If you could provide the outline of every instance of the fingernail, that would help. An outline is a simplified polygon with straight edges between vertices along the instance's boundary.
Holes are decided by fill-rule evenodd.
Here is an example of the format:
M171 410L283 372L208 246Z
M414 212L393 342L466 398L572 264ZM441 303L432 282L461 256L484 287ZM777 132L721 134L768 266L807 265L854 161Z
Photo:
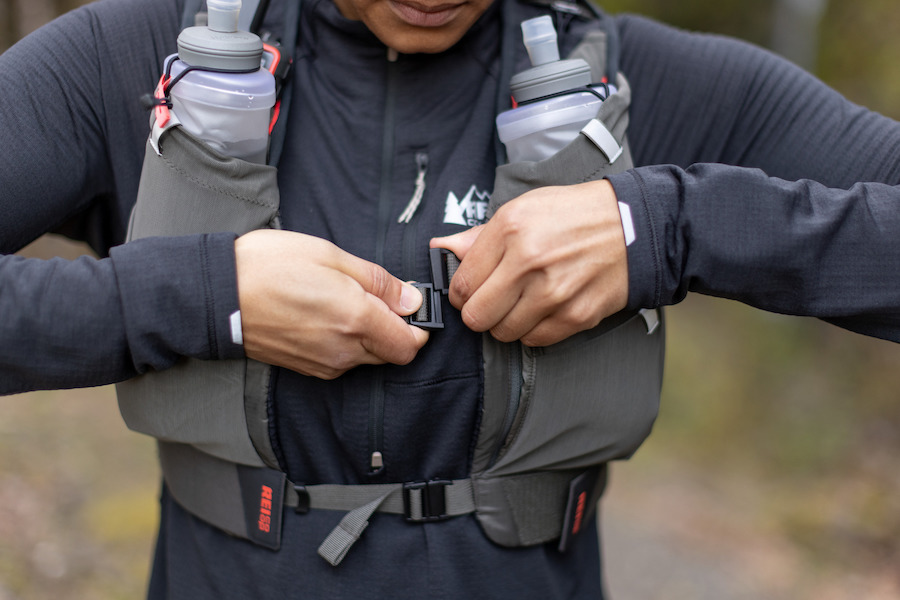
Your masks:
M404 310L411 311L417 310L423 301L422 293L412 285L404 284L401 292L400 303Z

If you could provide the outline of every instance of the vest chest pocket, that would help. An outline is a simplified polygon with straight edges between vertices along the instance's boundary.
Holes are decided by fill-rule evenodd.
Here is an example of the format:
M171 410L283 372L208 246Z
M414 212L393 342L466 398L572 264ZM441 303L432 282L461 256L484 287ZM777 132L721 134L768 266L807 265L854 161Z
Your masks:
M636 312L615 314L595 328L575 335L555 345L542 348L528 348L519 343L503 344L485 334L483 344L485 381L481 425L473 459L473 471L478 519L489 538L502 545L511 546L545 542L560 534L560 521L550 516L564 512L567 494L571 498L571 486L583 473L593 472L600 482L592 486L592 499L601 494L605 462L629 457L648 435L658 412L664 357L664 327L648 326L653 321ZM596 180L633 167L626 134L631 93L627 81L620 73L616 82L618 91L602 102L595 118L564 148L546 160L500 165L490 203L491 214L502 204L534 188L553 185L568 185Z
M491 476L504 476L532 471L581 469L630 456L648 435L658 412L664 356L664 329L659 327L649 333L646 322L639 314L612 316L614 322L576 335L553 346L532 349L515 343L511 351L521 353L521 373L508 372L506 376L522 378L518 404L506 431L496 440L501 444L485 474Z
M128 427L164 441L190 444L207 453L229 461L252 466L274 465L275 461L268 438L267 417L268 366L251 360L206 361L183 357L172 369L161 372L149 372L117 385L120 410ZM137 200L129 222L128 241L151 236L173 236L232 231L238 235L257 229L278 227L279 197L276 168L224 156L214 151L179 127L173 127L160 136L159 153L148 140Z

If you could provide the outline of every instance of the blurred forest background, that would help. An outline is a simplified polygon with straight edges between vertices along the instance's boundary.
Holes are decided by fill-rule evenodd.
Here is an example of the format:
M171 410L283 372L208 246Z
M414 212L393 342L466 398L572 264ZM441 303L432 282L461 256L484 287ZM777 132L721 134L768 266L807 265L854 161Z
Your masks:
M630 462L615 465L603 512L607 571L612 599L900 599L900 346L852 334L814 320L766 314L732 302L694 296L669 311L668 359L661 413L653 435ZM0 398L0 600L143 597L157 515L158 473L151 441L127 431L118 416L111 387ZM900 119L900 10L894 0L611 0L601 3L608 12L639 12L688 29L733 35L770 48L803 65L856 102ZM77 2L73 0L0 0L0 50ZM32 256L75 255L84 249L56 238L43 238L23 252Z

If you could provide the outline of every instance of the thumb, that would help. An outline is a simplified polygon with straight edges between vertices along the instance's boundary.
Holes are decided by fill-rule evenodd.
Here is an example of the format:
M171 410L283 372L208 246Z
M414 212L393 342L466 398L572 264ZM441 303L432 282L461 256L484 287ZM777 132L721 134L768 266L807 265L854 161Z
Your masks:
M379 298L395 313L399 315L408 315L416 312L424 301L421 292L413 286L393 276L384 268L374 263L369 262L349 254L344 254L340 269L359 283L365 291Z
M464 259L465 255L478 237L484 225L479 225L456 234L449 236L434 238L430 241L430 248L444 248L453 252L460 260Z

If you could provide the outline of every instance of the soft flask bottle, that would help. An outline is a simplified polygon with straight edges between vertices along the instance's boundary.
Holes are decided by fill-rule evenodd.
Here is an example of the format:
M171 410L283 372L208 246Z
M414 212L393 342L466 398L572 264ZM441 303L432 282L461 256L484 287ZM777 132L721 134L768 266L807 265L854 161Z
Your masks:
M590 66L582 59L560 60L555 29L551 17L543 16L522 22L523 40L533 67L511 77L511 92L518 106L498 115L496 120L499 138L506 146L509 162L544 160L559 151L575 138L583 126L596 116L600 104L609 94L609 85L592 86Z
M191 27L182 31L177 40L178 55L167 58L172 110L185 129L222 154L258 163L266 163L271 110L275 103L275 80L271 73L262 68L263 43L254 33L238 30L238 17L241 6L240 0L208 0L208 25Z

